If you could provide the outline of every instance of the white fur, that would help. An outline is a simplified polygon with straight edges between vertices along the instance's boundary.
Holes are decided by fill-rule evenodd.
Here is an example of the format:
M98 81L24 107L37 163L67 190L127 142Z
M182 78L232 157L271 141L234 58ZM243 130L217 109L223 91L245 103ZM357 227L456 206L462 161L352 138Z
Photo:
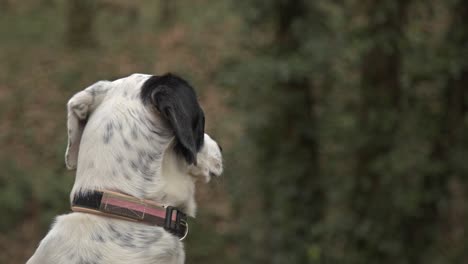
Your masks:
M211 175L219 176L223 171L221 152L216 142L205 133L203 146L197 155L197 165L188 166L186 162L174 153L173 147L174 135L167 122L161 118L157 111L144 105L139 96L141 86L151 75L136 74L111 82L101 81L74 95L68 103L68 128L69 142L66 154L66 163L68 168L77 169L75 183L71 192L71 199L76 193L92 190L112 190L128 194L139 198L152 200L159 203L178 207L191 216L195 216L196 210L195 195L195 183L197 179L210 180ZM160 227L82 213L71 213L57 217L51 229L27 264L50 263L97 263L101 264L136 263L184 263L185 255L180 240Z

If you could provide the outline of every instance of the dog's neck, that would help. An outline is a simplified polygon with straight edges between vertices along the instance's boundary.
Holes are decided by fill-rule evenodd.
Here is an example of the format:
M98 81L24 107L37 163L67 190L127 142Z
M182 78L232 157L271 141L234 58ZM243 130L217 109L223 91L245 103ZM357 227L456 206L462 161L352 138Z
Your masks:
M124 193L142 199L151 200L158 203L178 207L192 217L195 213L194 188L194 179L185 172L180 170L181 166L178 163L182 161L177 158L171 147L170 141L165 150L140 151L137 158L126 158L119 156L115 157L109 153L97 156L93 155L94 159L83 158L78 164L75 182L71 195L71 199L78 193L82 193L94 190L109 190ZM101 152L88 150L88 153Z
M173 136L171 132L166 130L157 131L157 134L137 126L135 123L121 124L112 121L108 114L108 121L99 122L91 118L86 126L80 146L80 150L74 186L71 193L71 200L78 193L82 193L93 190L109 190L124 193L142 199L152 200L159 203L178 207L192 217L195 213L194 190L194 179L180 169L188 166L180 166L181 160L177 158L172 145Z

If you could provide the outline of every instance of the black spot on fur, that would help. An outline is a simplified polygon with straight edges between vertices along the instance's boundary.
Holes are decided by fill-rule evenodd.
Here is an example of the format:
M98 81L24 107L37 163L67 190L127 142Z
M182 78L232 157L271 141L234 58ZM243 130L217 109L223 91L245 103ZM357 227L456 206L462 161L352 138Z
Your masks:
M92 233L91 239L94 241L100 242L101 243L105 242L104 238L101 234L97 233Z
M155 123L150 119L144 121L147 122L152 126L150 127L154 127L153 128L157 127ZM159 132L154 132L157 133Z
M130 233L125 233L121 238L122 246L125 247L133 248L135 247L133 235Z
M106 125L104 134L103 138L103 142L106 144L109 144L110 140L111 140L114 133L114 126L112 122L108 122Z
M175 152L184 157L188 164L196 163L196 155L202 146L204 138L204 125L205 121L203 111L199 105L195 92L188 82L177 76L169 73L161 76L151 76L143 85L141 91L141 98L144 103L153 105L170 124L176 136Z
M123 162L123 156L121 155L117 155L116 158L116 162L120 164L121 163Z
M127 150L131 150L132 148L132 147L128 141L127 139L123 138L123 142L124 146Z
M154 181L153 180L153 173L151 171L145 170L147 171L143 171L142 174L144 180L148 182Z
M147 142L151 142L152 140L152 138L150 134L143 133L142 135L143 137L146 141Z
M130 166L134 171L138 172L138 163L132 160L130 161L129 162Z
M156 229L157 230L150 230L152 231L145 234L140 234L140 241L141 243L149 245L155 243L159 240L160 240L162 236L162 232L160 230Z
M147 155L146 151L144 150L140 150L142 149L138 150L137 149L137 153L139 160L144 160Z
M150 152L152 153L148 153L148 160L152 162L157 160L157 159L161 158L161 156L162 154L158 152Z
M108 227L109 232L111 239L116 240L120 239L121 235L122 236L121 232L116 229L112 224L109 224Z

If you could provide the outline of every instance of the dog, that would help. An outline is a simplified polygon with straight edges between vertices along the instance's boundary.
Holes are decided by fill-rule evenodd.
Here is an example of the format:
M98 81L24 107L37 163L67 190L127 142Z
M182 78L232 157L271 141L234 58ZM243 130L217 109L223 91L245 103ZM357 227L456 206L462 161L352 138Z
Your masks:
M73 212L57 217L51 228L27 264L37 264L74 263L78 264L161 263L185 263L184 248L180 238L187 235L188 227L184 216L196 217L195 184L198 180L207 182L214 176L220 176L223 170L221 149L217 142L204 132L205 118L193 88L188 82L176 75L168 73L160 76L137 74L113 81L100 81L75 94L67 104L68 145L65 156L67 169L76 170L76 177L70 196Z

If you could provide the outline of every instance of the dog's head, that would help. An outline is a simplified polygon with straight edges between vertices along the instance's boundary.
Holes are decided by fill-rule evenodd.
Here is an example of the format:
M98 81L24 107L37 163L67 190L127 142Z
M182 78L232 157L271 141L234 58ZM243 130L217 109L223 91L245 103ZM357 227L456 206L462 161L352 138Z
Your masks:
M169 168L176 168L179 172L196 177L203 176L208 181L212 175L219 175L222 171L221 151L217 143L204 133L205 118L194 91L190 84L178 76L171 74L156 76L136 74L114 81L100 81L73 96L68 103L68 146L65 157L67 168L77 170L77 182L79 175L82 179L77 188L104 188L119 189L118 183L136 190L158 185L159 177Z

